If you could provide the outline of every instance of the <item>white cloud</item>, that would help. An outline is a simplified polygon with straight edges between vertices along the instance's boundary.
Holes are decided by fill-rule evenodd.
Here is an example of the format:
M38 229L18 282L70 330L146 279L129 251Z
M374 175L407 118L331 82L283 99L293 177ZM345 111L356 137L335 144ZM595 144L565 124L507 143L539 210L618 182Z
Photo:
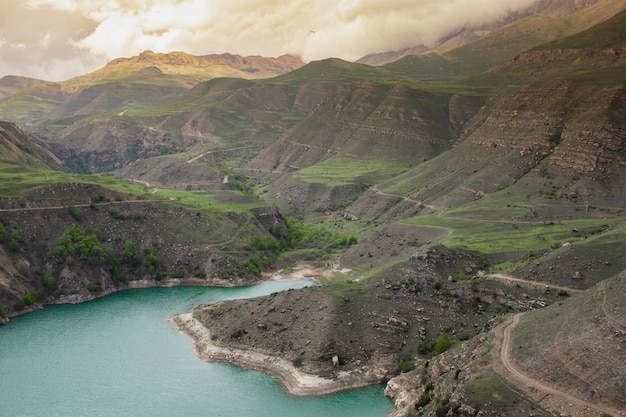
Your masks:
M429 44L464 26L479 25L504 17L511 11L525 9L538 0L238 0L30 0L26 2L0 2L0 15L8 22L12 12L22 18L19 25L6 24L0 16L0 37L5 40L0 45L0 55L9 45L22 43L34 54L41 54L40 59L61 60L64 55L72 65L81 58L84 65L67 68L67 77L77 75L75 70L91 65L101 66L110 59L135 55L145 50L159 52L182 51L198 55L227 52L248 55L278 56L287 53L299 55L306 60L322 59L330 56L354 60L370 53L401 49L423 43ZM0 60L0 77L7 69L7 57ZM62 21L50 23L51 11ZM45 28L45 33L31 34L36 27ZM62 19L71 21L69 29Z

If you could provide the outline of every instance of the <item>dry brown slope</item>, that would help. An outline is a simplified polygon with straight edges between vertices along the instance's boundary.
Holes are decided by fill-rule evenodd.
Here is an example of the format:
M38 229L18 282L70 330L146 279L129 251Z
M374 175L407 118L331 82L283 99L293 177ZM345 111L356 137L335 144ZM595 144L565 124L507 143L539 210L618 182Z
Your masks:
M526 315L516 327L512 345L512 352L521 372L532 378L558 390L569 394L587 403L610 407L626 415L626 302L624 295L626 291L626 273L622 273L572 298Z

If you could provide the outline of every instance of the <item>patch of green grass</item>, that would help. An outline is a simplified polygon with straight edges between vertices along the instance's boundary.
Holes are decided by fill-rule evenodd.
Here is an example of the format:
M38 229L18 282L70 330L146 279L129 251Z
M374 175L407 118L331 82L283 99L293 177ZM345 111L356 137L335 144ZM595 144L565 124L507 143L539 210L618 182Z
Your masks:
M342 297L347 296L352 292L356 290L365 289L367 285L361 281L350 280L347 276L343 276L334 279L325 283L321 281L319 281L326 285L322 285L318 290L331 294L338 297Z
M124 194L132 195L154 200L171 200L177 204L197 211L201 211L206 209L241 213L248 212L250 209L267 206L260 200L243 195L240 191L222 190L196 191L192 192L178 190L160 189L156 192L142 184L118 179L110 176L98 174L88 175L78 175L57 171L33 168L6 162L0 162L0 197L9 198L18 198L35 189L51 185L67 183L73 183L94 184ZM49 195L48 198L55 198Z
M268 206L267 204L260 200L246 196L239 191L221 190L192 191L165 189L159 189L156 193L152 194L152 198L165 199L170 199L173 203L193 210L202 212L215 210L227 212L240 213L248 213L251 209Z
M508 385L500 376L494 376L492 377L466 381L463 385L463 393L464 397L471 406L479 410L487 408L492 409L499 409L511 407L517 402L521 400L517 393L512 389Z
M449 234L442 239L441 243L448 247L472 250L484 254L526 251L538 251L550 248L553 244L560 244L581 239L580 235L574 232L573 229L595 228L620 224L621 220L584 219L561 221L557 223L536 221L529 221L469 218L456 217L455 213L449 216L447 212L442 216L432 215L420 216L404 220L402 223L423 226L447 228Z
M145 193L144 187L138 184L113 178L105 175L78 175L65 172L36 168L29 166L7 162L0 162L0 197L15 198L27 193L32 190L43 186L67 183L72 183L95 184L121 193L137 195L138 196L149 197L149 194Z
M372 182L377 180L390 178L399 174L409 168L408 162L390 160L361 158L353 158L342 156L335 156L319 163L300 170L293 176L297 179L309 183L319 183L331 186L336 186L358 182Z

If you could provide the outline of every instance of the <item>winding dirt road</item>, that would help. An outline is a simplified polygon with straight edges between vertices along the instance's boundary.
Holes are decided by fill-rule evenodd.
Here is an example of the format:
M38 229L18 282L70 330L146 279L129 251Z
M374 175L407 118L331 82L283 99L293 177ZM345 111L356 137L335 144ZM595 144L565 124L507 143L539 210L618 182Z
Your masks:
M544 281L539 281L531 280L520 278L505 274L489 274L484 276L487 279L493 279L508 282L517 283L521 285L526 285L534 287L555 289L557 290L561 290L572 293L578 293L584 291L577 288L558 285L550 282Z
M209 154L223 152L228 152L232 151L245 149L254 147L251 145L246 145L248 146L243 146L239 147L224 149L213 149L205 152L201 154L186 161L189 164L196 162L196 161L205 156Z
M590 416L589 412L594 411L600 414L607 413L613 416L624 416L624 413L604 405L586 402L568 393L559 390L531 377L523 372L516 363L512 354L513 334L516 326L525 313L517 313L506 323L502 333L499 355L501 363L512 378L506 377L525 391L531 390L542 394L537 402L541 403L549 396L557 397L565 401L569 408L568 413L573 416L579 416L583 417Z

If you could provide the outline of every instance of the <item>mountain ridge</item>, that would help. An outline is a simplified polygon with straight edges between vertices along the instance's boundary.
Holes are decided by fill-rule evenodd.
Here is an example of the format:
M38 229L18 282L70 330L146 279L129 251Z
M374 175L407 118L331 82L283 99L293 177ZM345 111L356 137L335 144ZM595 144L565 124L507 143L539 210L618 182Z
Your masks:
M516 326L516 336L531 333L519 358L536 375L547 364L538 358L544 345L568 353L568 358L540 376L572 387L580 353L575 325L554 331L565 311L571 324L600 286L623 284L626 225L626 103L624 35L626 12L622 11L584 31L520 51L524 42L507 46L523 26L509 25L508 32L445 54L410 57L378 67L332 59L314 62L272 79L216 78L189 86L188 78L169 75L152 65L153 53L144 55L145 66L126 78L88 86L70 100L59 100L59 85L49 86L50 114L59 114L29 130L43 148L49 147L79 176L35 169L32 161L2 165L1 223L8 232L1 243L0 300L10 314L44 302L90 298L135 285L159 285L181 275L188 283L236 285L267 277L260 271L281 275L305 262L319 269L321 287L196 309L193 313L222 346L274 354L309 373L327 375L375 368L382 381L396 376L391 385L407 380L408 394L398 400L398 415L522 416L554 414L550 404L515 389L491 367L489 346L499 334L489 332L506 314L549 308L526 316L537 320ZM62 255L64 230L94 223L103 233L97 240L113 255L102 260ZM585 360L592 383L574 394L589 402L604 396L617 407L621 391L596 382L599 375L619 376L624 372L597 358ZM594 352L617 354L624 336L605 326L593 333ZM545 3L554 8L613 5L614 1ZM623 317L623 299L607 297L607 313ZM587 327L599 313L597 301L583 321ZM29 85L29 80L6 80L7 89ZM131 252L129 242L144 255L140 261ZM61 285L54 288L45 271ZM109 175L85 175L100 170Z
M65 119L80 115L87 116L126 107L139 106L175 98L201 82L218 77L232 76L247 79L255 79L273 77L301 67L304 63L294 56L286 55L277 58L249 57L227 54L218 55L196 56L180 52L161 54L147 51L136 57L114 59L99 70L60 82L48 82L12 76L7 76L0 79L0 119L12 121L24 128L31 128L48 120Z
M247 79L270 78L291 71L300 67L305 64L300 59L292 55L285 55L275 58L270 58L258 56L243 56L226 53L197 56L182 52L156 53L148 50L129 58L119 58L109 61L104 67L89 74L72 78L62 83L69 85L81 84L88 81L113 79L142 71L156 71L167 74L187 76L197 80L205 81L212 78L223 77L233 77Z
M508 41L504 49L520 52L551 40L589 28L623 10L625 6L621 0L541 0L528 7L525 11L513 13L497 22L476 27L466 27L438 41L436 45L431 47L420 45L394 52L387 52L379 54L372 54L355 61L372 65L381 65L388 64L403 58L433 53L456 58L460 52L465 58L473 54L483 55L481 49L487 49L502 48L498 39L504 33L513 29L517 35L517 39ZM488 63L492 66L503 60ZM507 57L512 59L512 54Z

